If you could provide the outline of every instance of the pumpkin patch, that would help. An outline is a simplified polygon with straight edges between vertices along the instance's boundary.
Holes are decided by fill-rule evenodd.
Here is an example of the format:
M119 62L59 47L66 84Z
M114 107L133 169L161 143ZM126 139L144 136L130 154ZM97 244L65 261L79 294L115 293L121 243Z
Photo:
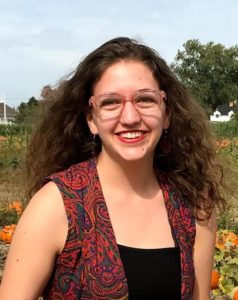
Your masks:
M18 215L20 215L23 211L23 207L21 202L19 201L15 201L11 202L8 206L8 210L13 211L15 210Z
M0 231L0 241L10 244L12 240L12 237L14 233L16 226L15 222L16 223L17 223L19 218L23 211L23 207L22 202L18 201L14 201L10 203L4 208L0 210L1 214L6 220L15 221L14 223L10 223L10 225L4 225L2 229Z
M15 224L10 224L12 225L8 225L4 226L4 227L0 232L0 240L6 243L11 243L12 238L15 230L16 226Z
M223 299L238 300L238 291L236 287L238 286L238 245L237 243L238 237L236 233L228 230L219 230L217 233L215 249L214 262L214 269L212 273L211 285L212 295L212 299L221 299L226 296L227 297Z

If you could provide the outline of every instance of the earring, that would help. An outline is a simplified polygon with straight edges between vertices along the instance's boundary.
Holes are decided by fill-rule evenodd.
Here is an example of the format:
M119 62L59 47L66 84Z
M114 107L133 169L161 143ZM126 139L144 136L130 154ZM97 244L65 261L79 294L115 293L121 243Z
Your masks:
M101 141L99 135L95 134L92 135L92 140L91 144L92 150L91 149L92 153L92 157L95 158L96 158L96 157L99 153L101 150Z
M96 136L94 133L92 136L92 157L95 158L96 156L96 143L95 138L96 140Z

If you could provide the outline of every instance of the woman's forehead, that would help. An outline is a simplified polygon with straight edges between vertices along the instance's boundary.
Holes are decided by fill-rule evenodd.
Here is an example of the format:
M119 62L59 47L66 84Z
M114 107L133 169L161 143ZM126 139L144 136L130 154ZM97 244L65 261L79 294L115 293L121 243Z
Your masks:
M93 94L119 92L132 92L137 90L146 89L150 89L155 90L159 89L159 85L152 72L146 64L142 62L131 60L124 60L115 63L109 66L102 74L102 75L95 85L93 90Z

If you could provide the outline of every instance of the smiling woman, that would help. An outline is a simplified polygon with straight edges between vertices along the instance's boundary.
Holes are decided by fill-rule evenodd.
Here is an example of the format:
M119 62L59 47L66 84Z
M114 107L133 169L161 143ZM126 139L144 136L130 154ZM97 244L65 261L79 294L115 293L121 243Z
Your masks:
M120 160L135 161L140 160L140 164L146 159L146 166L150 160L151 167L153 163L154 149L158 143L163 130L169 128L169 118L164 101L165 97L165 93L159 90L159 84L155 79L150 69L142 63L136 61L124 60L115 63L105 71L99 81L95 84L93 96L90 99L94 109L88 115L88 124L93 135L99 135L102 142L102 148L100 158L104 157L104 154L109 155L115 161Z
M126 37L120 37L107 42L88 55L79 65L75 72L61 87L62 93L51 102L28 147L27 164L29 179L29 193L33 195L17 226L7 260L0 290L0 299L36 299L41 295L46 299L157 299L208 300L212 268L216 229L215 206L221 206L225 203L217 188L222 182L221 170L215 159L215 154L202 108L190 97L186 89L173 74L165 62L155 50ZM52 228L56 229L49 239Z

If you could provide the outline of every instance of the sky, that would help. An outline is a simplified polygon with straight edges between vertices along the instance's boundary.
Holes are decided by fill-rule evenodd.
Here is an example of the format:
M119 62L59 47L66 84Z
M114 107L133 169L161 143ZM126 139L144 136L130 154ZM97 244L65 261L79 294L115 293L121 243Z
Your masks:
M118 1L106 0L5 0L0 0L0 101L4 96L8 105L16 108L22 102L26 102L33 96L39 99L43 87L47 85L55 85L63 77L73 71L81 60L91 51L110 39L119 36L126 36L138 39L147 45L157 50L164 59L169 63L173 61L178 51L183 49L183 44L190 39L199 39L202 44L212 41L230 47L238 44L238 0L122 0Z

